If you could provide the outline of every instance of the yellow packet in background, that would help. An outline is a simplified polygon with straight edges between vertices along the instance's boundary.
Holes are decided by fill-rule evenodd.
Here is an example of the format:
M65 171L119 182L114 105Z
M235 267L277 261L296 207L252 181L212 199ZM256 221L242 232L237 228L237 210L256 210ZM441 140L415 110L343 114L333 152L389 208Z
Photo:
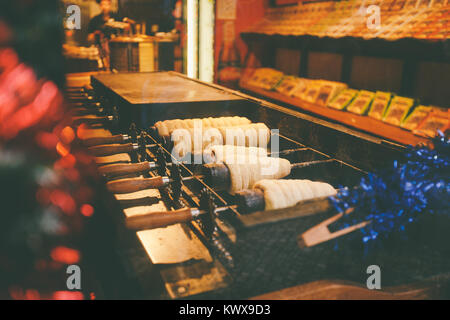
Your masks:
M303 100L306 92L309 86L314 80L305 79L301 78L303 80L301 81L300 81L295 89L291 93L293 97Z
M282 78L284 74L281 72L273 69L269 72L265 73L263 73L262 79L260 83L260 87L267 90L272 90L279 82Z
M268 90L269 90L276 86L283 76L283 73L274 69L268 68L260 68L256 70L255 70L248 84Z
M345 89L339 94L338 94L336 98L331 101L328 105L328 107L329 107L342 110L346 108L349 103L355 98L358 93L358 91L354 89Z
M347 88L347 86L345 83L330 81L323 81L316 99L315 103L322 106L325 106L333 99L343 90Z
M380 120L382 120L388 107L391 100L392 94L388 92L384 92L378 91L376 93L369 112L368 115L373 118Z
M276 91L286 96L291 96L293 91L294 91L303 79L293 76L285 76L275 88L275 92Z
M439 130L444 133L449 129L450 124L449 119L450 111L437 108L433 108L433 109L428 115L425 120L421 123L417 129L413 130L413 133L419 135L427 137L434 137L437 135L437 131Z
M303 100L313 103L316 101L317 97L318 96L322 81L318 80L316 80L308 85L308 88L307 88L303 97Z
M374 98L375 94L374 92L363 90L361 90L358 95L350 104L347 108L348 111L361 115L365 114L370 105Z
M388 109L385 116L384 115L383 121L389 123L393 125L399 126L406 116L414 103L414 99L405 97L396 96L392 100Z
M415 130L428 115L431 111L433 107L428 107L421 105L419 105L410 113L401 124L401 127L408 130Z

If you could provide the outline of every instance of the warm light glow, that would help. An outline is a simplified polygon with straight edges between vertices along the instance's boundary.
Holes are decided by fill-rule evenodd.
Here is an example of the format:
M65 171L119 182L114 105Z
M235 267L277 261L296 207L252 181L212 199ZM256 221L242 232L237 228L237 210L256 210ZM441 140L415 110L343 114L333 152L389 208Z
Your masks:
M64 170L64 174L65 176L69 181L76 182L80 180L80 175L79 171L74 168L68 168Z
M94 212L94 208L90 205L89 204L86 204L82 205L80 210L82 214L83 215L87 217L88 217L92 216Z
M199 7L200 5L200 11L199 26L200 24L199 33L199 79L203 81L212 83L214 74L214 51L213 47L214 43L214 0L200 0Z
M19 60L17 55L13 49L9 48L3 48L5 49L0 49L0 69L3 69L3 72L9 71L19 64Z
M36 134L36 140L38 144L44 148L49 149L55 149L58 142L58 138L55 134L46 132L43 131Z
M75 213L74 212L76 208L76 204L73 198L67 193L60 190L53 190L50 196L50 200L54 205L59 207L63 212L70 215L70 214Z
M68 168L72 168L74 167L76 163L76 159L75 156L69 153L60 159L55 163L55 169Z
M70 147L60 142L58 142L56 146L56 149L58 153L59 154L63 157L64 157L69 154L70 150Z
M188 77L195 78L197 77L197 40L198 36L197 27L197 0L187 0L187 73Z
M77 250L61 246L54 248L51 252L51 258L55 261L65 264L69 265L79 263L80 259L80 252Z
M57 291L53 293L53 299L56 300L83 300L84 298L83 293L76 291Z
M34 289L28 289L25 294L26 300L40 300L40 295L38 291Z
M89 130L88 131L88 126L84 123L80 125L79 125L77 129L77 137L80 139L85 139L87 135Z
M55 84L51 82L47 81L42 86L38 94L31 104L29 104L15 111L0 122L0 135L9 139L15 137L19 132L36 124L40 121L46 120L48 121L55 113L60 108L62 100L62 96ZM36 83L30 85L38 85Z
M69 126L67 126L63 129L62 129L60 137L62 142L66 144L70 144L75 138L75 133L73 129Z

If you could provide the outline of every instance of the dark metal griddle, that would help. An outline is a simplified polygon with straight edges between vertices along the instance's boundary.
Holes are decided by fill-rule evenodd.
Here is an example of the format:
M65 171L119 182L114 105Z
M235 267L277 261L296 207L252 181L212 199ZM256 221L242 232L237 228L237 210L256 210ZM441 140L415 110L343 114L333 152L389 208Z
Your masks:
M398 158L402 152L401 148L375 136L370 135L299 112L216 85L204 83L181 74L169 71L169 72L103 74L92 76L91 83L98 99L106 105L117 107L119 118L119 125L114 129L119 133L127 132L130 123L134 123L140 128L149 128L156 122L161 120L212 117L227 116L241 116L249 118L252 122L264 122L269 128L279 129L280 133L303 144L311 146L332 157L349 163L365 170L371 170Z
M246 99L230 92L206 85L175 72L126 73L96 75L91 78L91 83L95 90L97 97L107 105L112 105L118 108L121 129L126 130L131 121L142 127L148 127L158 120L165 120L173 118L185 118L187 114L205 113L209 112L209 116L216 116L218 110L223 113L236 114L231 110L239 108ZM210 106L217 107L216 110Z
M376 170L395 159L400 159L403 153L403 147L373 136L366 134L227 89L193 80L172 72L139 74L114 74L94 77L92 81L96 95L119 108L122 127L126 129L133 120L147 129L157 121L167 119L233 115L245 116L254 122L264 122L270 129L278 129L282 137L279 150L288 150L301 147L302 150L286 156L292 163L328 159L333 161L295 171L290 177L324 181L335 185L353 186L366 170ZM448 257L432 249L442 239L435 241L421 235L421 228L413 229L411 238L416 242L405 243L399 240L392 245L375 251L370 255L364 255L360 242L345 240L339 245L343 248L337 252L331 242L313 248L299 249L296 239L298 235L335 213L331 210L313 215L292 218L281 218L267 212L257 212L250 215L233 211L220 214L215 220L217 224L217 239L209 238L203 230L201 221L194 221L185 226L194 231L215 256L226 268L233 279L232 284L214 293L205 294L208 298L215 297L247 298L263 292L267 292L310 281L328 278L345 279L364 284L368 276L363 270L375 261L383 268L383 285L400 285L448 270ZM150 266L145 252L136 253L136 244L125 249L129 269L134 271L145 296L155 287L155 282L149 280L155 266ZM159 266L162 273L167 271L167 283L176 286L175 268L179 272L182 281L188 273L197 279L203 268L196 261L182 266ZM204 184L196 180L185 183L182 195L183 204L190 207L199 207L198 197ZM197 87L202 97L208 97L207 92L213 92L227 100L197 100L189 94L191 86ZM160 92L161 97L143 99L147 89L141 85L150 78L157 79L149 88L150 92ZM234 205L233 199L224 192L216 194L216 205ZM182 98L175 98L165 82L165 78L180 87L174 91L180 91ZM170 197L165 190L161 195L168 200L168 207L178 208L179 203L170 203ZM430 221L431 230L437 230L435 226L448 226L440 221ZM132 102L129 91L142 96ZM186 166L182 172L183 176L193 175ZM124 230L124 234L134 239L136 235ZM233 259L233 265L229 264L226 253Z
M169 72L159 72L155 73L131 73L109 74L100 74L92 77L94 86L101 86L126 100L131 105L161 104L178 103L181 101L185 103L196 102L242 100L242 98L224 91L203 85L195 81L186 81L187 78L175 77Z

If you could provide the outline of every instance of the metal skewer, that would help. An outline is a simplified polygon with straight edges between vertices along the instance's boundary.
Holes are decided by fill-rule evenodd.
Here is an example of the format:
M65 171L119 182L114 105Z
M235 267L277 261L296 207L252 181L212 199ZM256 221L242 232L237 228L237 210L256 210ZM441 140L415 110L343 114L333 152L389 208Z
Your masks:
M175 210L162 212L149 212L148 214L133 216L126 219L126 224L127 228L135 230L152 229L164 227L178 223L189 222L194 220L201 219L207 233L211 233L215 225L214 220L217 214L223 212L230 210L238 209L238 205L231 205L219 207L215 205L214 200L211 195L207 190L202 190L200 197L200 206L191 208L187 207Z

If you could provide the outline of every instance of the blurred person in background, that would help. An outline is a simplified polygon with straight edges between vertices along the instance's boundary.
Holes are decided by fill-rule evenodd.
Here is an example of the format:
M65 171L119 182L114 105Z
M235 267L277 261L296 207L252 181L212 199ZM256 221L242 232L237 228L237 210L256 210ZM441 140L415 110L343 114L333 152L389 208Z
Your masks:
M118 13L112 12L112 5L111 0L96 0L100 7L101 13L90 20L88 27L88 41L92 43L100 41L98 40L104 37L110 39L111 35L116 33L115 29L105 27L105 23L112 21L120 21L127 22L132 21L125 17L122 19Z
M103 62L108 69L109 67L109 59L110 53L109 44L109 40L113 35L117 35L118 29L112 27L107 25L108 22L121 21L128 23L124 31L130 31L130 24L127 22L135 22L127 18L120 18L118 13L112 12L112 5L111 0L95 0L100 5L101 13L90 20L88 27L88 35L87 39L89 43L93 44L100 50L100 54L103 58Z

